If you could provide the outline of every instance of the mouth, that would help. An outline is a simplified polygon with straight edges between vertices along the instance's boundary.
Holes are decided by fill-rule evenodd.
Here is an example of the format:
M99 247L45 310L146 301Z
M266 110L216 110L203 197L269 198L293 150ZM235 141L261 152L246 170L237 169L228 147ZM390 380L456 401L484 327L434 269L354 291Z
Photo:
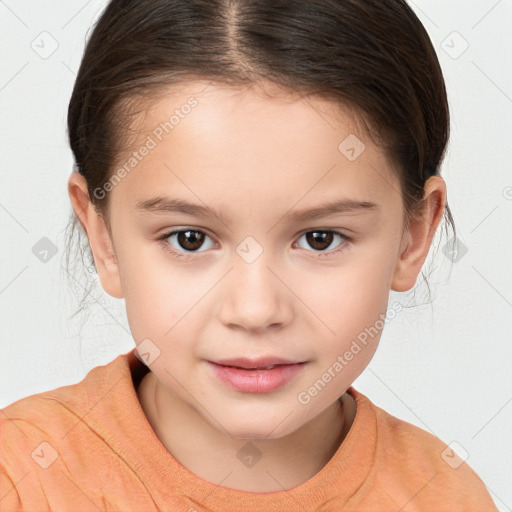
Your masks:
M304 361L287 360L282 358L271 356L265 356L267 357L253 358L255 359L247 358L224 359L210 362L222 366L247 370L270 370L277 367L304 363Z
M288 366L284 364L277 364L275 365L271 365L264 367L243 367L228 365L221 365L219 366L224 366L228 368L233 368L250 371L265 370L271 370L278 367L283 366ZM217 364L219 363L215 363L213 364ZM296 363L299 364L301 363Z
M221 382L230 388L240 392L258 394L275 391L293 380L302 370L306 362L277 363L254 366L254 363L250 363L245 362L246 366L241 366L210 361L208 361L208 366L212 374Z

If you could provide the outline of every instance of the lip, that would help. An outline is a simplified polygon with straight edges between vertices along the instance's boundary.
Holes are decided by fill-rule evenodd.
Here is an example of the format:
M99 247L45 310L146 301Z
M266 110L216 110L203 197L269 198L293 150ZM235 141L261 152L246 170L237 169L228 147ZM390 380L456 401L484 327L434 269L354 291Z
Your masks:
M276 390L288 383L300 372L305 364L305 362L287 363L276 363L274 357L271 364L278 365L271 369L252 369L223 365L210 361L207 362L210 369L215 376L227 386L240 392L257 394L268 393ZM236 361L239 364L256 364L270 366L268 360L248 363L247 360L231 360L230 362Z
M249 358L242 358L224 359L216 361L210 361L214 364L245 369L264 369L270 366L279 365L288 365L300 363L302 362L298 361L289 360L272 356L267 356L263 357L251 359Z

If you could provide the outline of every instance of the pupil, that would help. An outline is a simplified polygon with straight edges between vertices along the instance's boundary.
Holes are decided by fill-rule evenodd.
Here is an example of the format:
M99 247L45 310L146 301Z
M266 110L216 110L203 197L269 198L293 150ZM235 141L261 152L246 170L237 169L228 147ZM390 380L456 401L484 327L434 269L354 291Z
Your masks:
M308 244L315 249L320 250L325 249L331 245L334 234L329 232L311 232L307 234L306 233Z
M204 236L205 235L196 231L182 231L178 233L178 241L183 248L187 250L192 250L192 251L201 247Z

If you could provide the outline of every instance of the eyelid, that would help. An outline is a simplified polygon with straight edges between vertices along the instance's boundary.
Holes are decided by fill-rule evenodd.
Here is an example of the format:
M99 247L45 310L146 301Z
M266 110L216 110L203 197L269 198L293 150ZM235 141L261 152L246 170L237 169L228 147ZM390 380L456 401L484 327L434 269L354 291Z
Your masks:
M167 234L169 236L174 233L177 232L190 230L191 231L197 231L206 234L211 238L215 238L212 232L207 228L201 226L183 225L178 225L173 227L165 228L161 231L161 235L157 235L158 237L162 237Z
M338 234L347 238L350 237L344 233L347 231L349 232L352 231L345 228L325 227L312 227L314 228L310 228L299 231L299 233L295 236L298 237L302 236L305 234L311 232L319 231L320 232L330 232Z

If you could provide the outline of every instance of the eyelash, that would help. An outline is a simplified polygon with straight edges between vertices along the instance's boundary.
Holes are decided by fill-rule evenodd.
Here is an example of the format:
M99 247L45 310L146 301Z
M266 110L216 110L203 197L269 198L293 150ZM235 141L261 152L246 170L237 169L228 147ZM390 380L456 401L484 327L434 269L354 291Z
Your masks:
M328 229L313 229L301 233L299 239L306 234L314 232L329 233L333 233L340 236L344 240L340 246L332 251L325 252L317 252L318 256L323 257L328 257L342 252L348 249L353 241L352 238L348 237L338 230ZM182 229L174 230L168 232L157 238L157 241L161 242L165 251L176 257L188 259L194 255L194 252L184 253L172 249L169 243L167 242L168 238L175 234L186 231L192 231L208 235L199 229L183 228ZM198 252L204 252L203 250Z

